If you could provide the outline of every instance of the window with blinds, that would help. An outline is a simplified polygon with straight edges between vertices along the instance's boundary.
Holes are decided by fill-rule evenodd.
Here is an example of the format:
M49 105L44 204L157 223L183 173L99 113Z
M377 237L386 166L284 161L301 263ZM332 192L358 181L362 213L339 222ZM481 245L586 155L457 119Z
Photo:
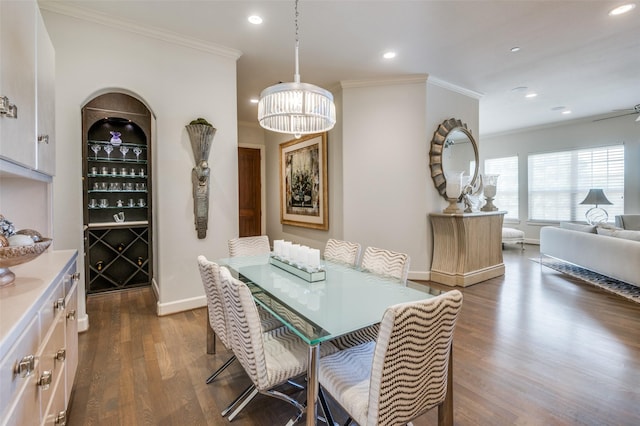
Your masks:
M519 192L518 169L518 156L507 157L488 159L484 160L484 168L485 174L499 174L497 188L497 192L493 203L501 210L506 210L505 219L519 219Z
M580 204L585 198L591 188L601 188L613 205L600 205L609 213L609 221L612 222L615 215L623 214L624 176L624 144L605 147L529 155L528 160L528 188L529 220L534 221L584 221L586 210L596 206Z

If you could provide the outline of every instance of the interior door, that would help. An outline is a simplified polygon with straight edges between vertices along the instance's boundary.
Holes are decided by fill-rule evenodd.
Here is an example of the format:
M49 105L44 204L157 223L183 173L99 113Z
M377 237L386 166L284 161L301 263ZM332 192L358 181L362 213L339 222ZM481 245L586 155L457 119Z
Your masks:
M238 154L239 202L239 235L240 237L261 235L261 190L260 149L246 148L238 147Z

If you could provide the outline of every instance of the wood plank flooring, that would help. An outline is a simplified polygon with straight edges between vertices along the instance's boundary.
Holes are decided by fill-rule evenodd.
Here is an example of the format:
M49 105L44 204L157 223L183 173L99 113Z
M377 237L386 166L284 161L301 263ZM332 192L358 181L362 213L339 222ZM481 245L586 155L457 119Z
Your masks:
M464 301L454 340L454 417L456 425L558 425L629 426L640 425L640 305L534 263L529 258L538 256L537 246L527 245L525 253L515 246L505 248L506 275L462 289ZM154 294L147 288L90 296L87 301L90 329L79 336L80 357L75 390L69 415L68 425L229 425L219 412L248 385L249 381L238 363L233 364L211 385L204 384L208 375L231 356L219 342L217 355L206 355L206 312L204 308L164 317L156 317ZM259 395L234 421L234 425L284 425L294 411L287 403ZM414 421L414 426L437 425L437 409ZM338 421L344 420L344 413L334 412Z

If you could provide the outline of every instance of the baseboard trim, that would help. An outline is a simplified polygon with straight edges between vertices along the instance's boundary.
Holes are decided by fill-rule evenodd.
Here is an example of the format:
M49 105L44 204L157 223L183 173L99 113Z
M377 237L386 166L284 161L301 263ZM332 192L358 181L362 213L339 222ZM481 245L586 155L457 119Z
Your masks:
M78 329L78 333L87 331L89 328L89 318L87 314L83 315L85 316L79 317L78 316L77 323Z
M157 316L163 316L194 309L204 307L207 305L207 300L205 295L186 299L178 300L166 303L157 302Z
M430 271L409 271L408 278L410 280L429 281L431 277L431 275Z

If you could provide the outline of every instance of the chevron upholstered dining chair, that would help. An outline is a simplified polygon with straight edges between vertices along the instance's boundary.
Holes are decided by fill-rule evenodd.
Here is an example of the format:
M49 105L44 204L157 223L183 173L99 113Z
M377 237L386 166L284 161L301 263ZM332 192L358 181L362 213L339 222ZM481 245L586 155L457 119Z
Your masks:
M227 349L231 349L231 345L228 337L226 313L224 308L220 281L219 266L217 263L207 260L205 256L200 255L197 260L202 281L207 299L209 325L221 342ZM261 315L261 326L264 332L268 332L284 326L281 322L274 317L269 315ZM235 354L233 355L206 379L206 383L208 384L214 381L218 375L236 360ZM235 400L237 401L242 398L242 395Z
M406 285L410 263L410 256L404 253L397 252L373 247L367 247L364 252L360 266L364 270L380 275L395 278L402 284Z
M455 325L462 305L462 294L456 289L438 296L421 301L395 305L387 308L383 316L377 341L367 343L341 351L320 360L319 379L321 387L333 397L347 412L350 418L347 424L353 419L359 426L371 426L404 425L429 410L444 403L446 394L449 363Z
M268 236L264 235L263 236L241 237L235 238L228 240L229 257L242 256L250 256L270 253L270 244Z
M228 330L233 351L253 383L251 390L240 406L228 416L228 420L232 421L241 409L259 393L283 400L291 404L298 410L296 421L302 416L305 407L292 397L275 389L294 378L306 373L309 347L298 336L284 327L267 333L262 332L258 310L250 290L246 284L232 277L227 268L220 267L221 286L227 315ZM328 355L338 350L328 342L321 347L321 356Z
M342 263L351 266L356 266L360 257L361 249L361 245L358 243L354 243L330 238L326 243L323 254L324 259Z

